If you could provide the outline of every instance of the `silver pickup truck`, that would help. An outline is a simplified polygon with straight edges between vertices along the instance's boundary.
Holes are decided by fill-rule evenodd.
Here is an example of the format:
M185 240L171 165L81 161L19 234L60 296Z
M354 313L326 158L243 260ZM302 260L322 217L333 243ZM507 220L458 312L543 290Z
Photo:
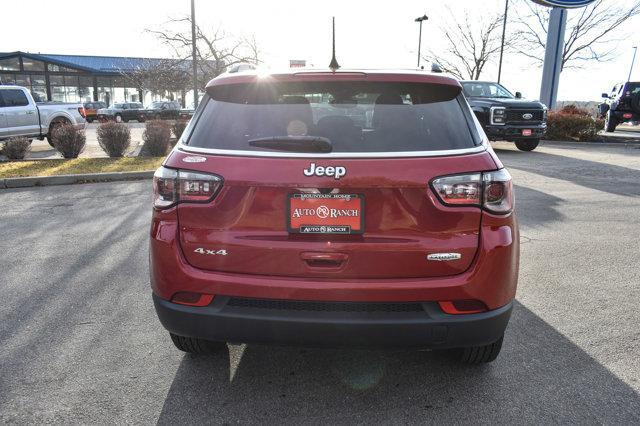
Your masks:
M46 137L51 145L51 131L57 126L64 124L72 124L77 129L84 129L86 125L83 106L79 103L60 103L56 102L44 103L36 103L28 89L18 86L0 85L0 140L20 136L42 140Z

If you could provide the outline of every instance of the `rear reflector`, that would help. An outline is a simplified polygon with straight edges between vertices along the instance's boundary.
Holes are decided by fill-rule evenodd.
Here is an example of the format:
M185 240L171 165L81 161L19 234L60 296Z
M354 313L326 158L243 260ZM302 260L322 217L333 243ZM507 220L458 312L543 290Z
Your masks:
M470 314L479 313L487 311L487 306L482 302L477 300L473 300L442 301L438 302L443 312L450 314L456 315L463 314Z
M209 305L212 301L215 295L197 293L195 292L179 292L174 294L171 301L174 303L191 306L196 306L200 307Z

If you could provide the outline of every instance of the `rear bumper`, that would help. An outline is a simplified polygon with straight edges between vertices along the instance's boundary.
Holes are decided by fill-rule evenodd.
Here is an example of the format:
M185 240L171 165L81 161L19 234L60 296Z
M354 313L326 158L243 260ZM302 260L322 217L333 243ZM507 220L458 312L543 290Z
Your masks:
M633 111L614 111L614 115L618 123L629 122L633 122L640 121L640 114L636 113Z
M410 347L440 349L484 345L494 342L502 336L509 320L513 303L485 313L464 315L445 315L434 302L419 303L423 308L407 312L398 311L372 312L358 310L348 311L342 309L316 310L295 309L269 304L262 307L254 305L230 304L231 297L225 296L216 296L211 304L205 307L182 306L163 299L154 294L153 299L158 316L163 326L174 334L216 341L239 343L297 345L318 347L327 346L335 347L346 346L369 347Z

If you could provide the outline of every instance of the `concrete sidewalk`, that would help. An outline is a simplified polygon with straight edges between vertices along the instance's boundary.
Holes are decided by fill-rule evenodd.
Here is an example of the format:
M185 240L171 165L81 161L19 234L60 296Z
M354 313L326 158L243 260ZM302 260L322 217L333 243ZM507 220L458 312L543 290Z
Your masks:
M640 142L640 126L635 126L623 124L618 126L614 132L600 132L600 136L604 139L605 142L624 143L633 142Z

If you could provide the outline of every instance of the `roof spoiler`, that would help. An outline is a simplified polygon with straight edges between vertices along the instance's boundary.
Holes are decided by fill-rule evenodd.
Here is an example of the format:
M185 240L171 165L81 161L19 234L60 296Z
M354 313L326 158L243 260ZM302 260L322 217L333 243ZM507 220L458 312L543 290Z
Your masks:
M234 65L233 65L227 69L226 73L235 73L257 69L257 68L254 64L248 63L239 63Z

